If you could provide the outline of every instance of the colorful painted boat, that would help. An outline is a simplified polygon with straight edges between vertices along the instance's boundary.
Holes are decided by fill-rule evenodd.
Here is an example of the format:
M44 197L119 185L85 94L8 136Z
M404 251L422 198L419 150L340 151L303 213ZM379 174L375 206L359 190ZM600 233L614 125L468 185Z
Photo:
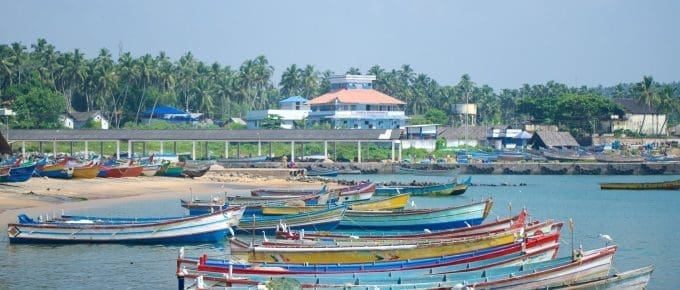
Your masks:
M48 169L44 169L38 173L36 173L38 176L45 177L53 178L68 179L72 178L73 176L74 171L72 167L66 167L60 166L63 168L59 169L50 168Z
M335 229L342 219L346 211L346 205L342 205L311 212L292 215L278 216L260 216L256 215L244 216L237 231L241 232L261 234L263 232L274 234L283 222L291 228L302 230L330 230Z
M249 163L264 162L268 159L266 155L261 155L259 156L249 157L245 157L237 158L239 157L231 158L227 158L219 159L218 163L219 162L224 163Z
M158 176L178 177L182 175L183 170L183 166L172 165L171 162L167 161L163 161L160 168L159 169L156 174Z
M73 167L73 178L77 178L90 179L97 177L100 171L100 167L99 163L94 165L87 165L79 167Z
M106 173L105 177L111 178L134 177L139 177L144 169L144 166L119 166L115 167L109 167L105 169Z
M8 223L8 232L10 243L173 243L196 242L214 242L223 240L229 231L238 225L245 209L244 207L231 207L224 210L205 215L174 218L109 218L81 219L76 217L40 222L32 219L23 214L19 216L19 223Z
M533 263L530 261L516 265L465 272L450 273L444 272L429 272L425 274L417 270L360 273L346 274L296 274L289 276L248 275L242 274L235 276L221 273L192 271L177 271L178 277L183 278L192 277L199 278L201 284L210 280L210 287L217 286L255 286L266 287L267 283L272 283L276 278L287 277L299 285L298 289L441 289L549 289L566 285L582 279L595 278L606 276L611 266L613 258L616 252L616 245L587 252L579 251L575 257L569 256L551 260Z
M387 230L408 230L421 231L425 229L432 230L438 230L456 228L479 225L487 216L493 204L492 198L487 200L453 207L428 209L411 209L399 211L348 211L343 219L338 226L339 229Z
M245 216L250 216L254 214L258 215L262 215L262 209L266 206L299 206L306 205L310 206L322 204L326 204L328 200L328 195L326 194L318 195L320 194L309 194L311 195L297 196L293 195L288 197L284 195L267 197L268 196L242 196L228 197L227 201L231 205L243 205L247 207Z
M423 169L406 167L400 166L397 171L397 173L402 174L407 174L425 176L454 176L458 174L459 170L457 169L441 169L425 168Z
M348 209L353 210L397 210L402 209L407 205L409 198L407 194L372 200L348 203ZM314 211L324 209L328 206L324 205L305 205L301 206L281 205L267 205L262 207L262 215L288 215Z
M323 194L327 192L327 185L325 184L319 189L282 189L278 188L260 189L256 189L251 191L252 196L268 197L277 196L305 196L317 194Z
M192 198L189 200L180 199L180 203L181 207L186 208L191 216L196 215L206 214L225 209L230 205L227 202L226 198L218 197L212 197L208 200L196 199Z
M376 188L375 195L382 196L389 196L404 193L409 194L412 196L442 196L459 195L465 192L469 184L471 184L471 176L461 183L454 181L446 183L427 185L420 186L414 183L413 185L403 185L389 186L381 185Z
M428 258L392 261L382 261L367 263L298 264L294 263L236 263L219 259L208 259L205 255L199 258L178 258L178 267L195 267L200 271L223 273L247 274L268 275L315 274L359 273L376 272L419 270L424 274L435 269L440 272L472 271L487 268L517 263L522 260L528 259L544 261L554 258L559 247L559 232L549 235L529 238L506 245L472 251L454 255Z
M160 168L160 165L158 164L154 164L156 165L143 165L143 169L141 173L142 176L147 176L147 177L151 176L155 176Z
M600 183L600 189L608 189L631 190L676 190L680 189L680 179L676 180L659 182L651 182L629 183Z
M465 239L434 241L415 241L411 243L382 244L376 245L369 244L353 245L322 245L300 246L267 246L255 245L236 239L232 239L230 245L232 256L252 262L276 262L316 264L321 263L366 263L382 261L390 261L416 259L438 257L458 254L493 247L511 244L518 238L518 232L508 232L495 234Z
M454 237L468 237L483 234L497 233L519 228L524 226L528 212L525 209L515 216L497 220L475 226L427 232L368 232L354 233L348 234L324 232L306 232L302 235L300 232L283 229L277 233L276 237L279 238L298 240L302 238L316 240L343 240L356 239L363 240L376 239L380 240L395 239L399 240L418 239L430 239ZM537 233L538 229L531 228L527 228L529 233ZM552 226L553 221L545 221ZM538 222L532 222L529 226L532 226ZM542 233L547 231L541 230Z
M347 203L350 202L365 201L371 199L375 192L377 184L370 182L362 182L355 185L336 188L329 190L329 199L335 199L339 202Z
M318 168L305 169L305 174L306 176L327 177L337 177L338 173L338 170L332 169L323 168L318 167Z
M0 176L0 182L24 182L30 179L34 175L34 171L37 165L35 162L31 164L23 164L19 166L10 167L7 175Z
M653 271L653 267L651 266L644 267L624 272L611 274L605 277L581 280L563 286L550 288L552 289L585 290L592 290L613 289L622 290L647 289L647 285L651 279L651 275Z

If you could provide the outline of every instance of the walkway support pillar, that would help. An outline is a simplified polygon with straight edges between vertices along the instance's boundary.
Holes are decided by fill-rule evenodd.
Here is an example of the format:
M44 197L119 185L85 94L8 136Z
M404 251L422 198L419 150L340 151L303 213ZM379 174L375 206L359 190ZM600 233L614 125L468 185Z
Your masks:
M328 158L328 141L324 141L324 156L327 160Z
M225 141L224 148L224 159L229 158L229 143L230 143L229 141Z
M395 160L395 141L392 141L391 144L391 161L394 162Z
M291 141L291 158L290 162L294 162L295 158L295 141Z
M357 162L360 163L362 162L361 153L362 149L361 151L361 141L357 141Z
M133 153L133 149L132 142L131 140L128 140L128 145L127 150L128 154L128 158L131 158Z
M52 156L56 158L57 152L57 143L55 139L52 144L53 150L52 154L54 155Z
M196 141L192 141L192 152L191 156L192 160L196 160Z
M160 154L163 154L164 152L164 142L162 141L160 141Z
M89 150L88 141L84 141L84 156L86 160L89 159Z
M116 159L120 159L120 140L116 140Z

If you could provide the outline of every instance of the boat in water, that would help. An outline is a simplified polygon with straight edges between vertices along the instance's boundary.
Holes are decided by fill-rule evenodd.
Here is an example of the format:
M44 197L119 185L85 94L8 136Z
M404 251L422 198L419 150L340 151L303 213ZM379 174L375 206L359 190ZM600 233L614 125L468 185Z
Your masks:
M600 183L600 189L608 189L631 190L676 190L680 189L680 178L679 180L656 182L641 182L633 183L635 182L627 183Z

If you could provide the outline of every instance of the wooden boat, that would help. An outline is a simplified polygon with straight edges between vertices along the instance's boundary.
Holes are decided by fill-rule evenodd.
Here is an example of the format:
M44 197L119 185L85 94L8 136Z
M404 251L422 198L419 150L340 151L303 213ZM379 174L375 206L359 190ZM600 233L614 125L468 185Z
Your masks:
M644 267L624 272L616 273L600 278L580 280L567 285L550 288L553 289L583 290L616 289L645 289L650 280L653 269L652 265Z
M600 189L608 189L631 190L676 190L680 189L680 179L676 180L659 182L650 182L628 183L600 183Z
M209 165L199 168L187 168L185 167L182 172L182 175L191 178L201 177L202 176L210 170L210 165Z
M151 165L143 165L143 169L141 173L142 176L147 176L147 177L151 176L155 176L160 168L160 165L158 164L155 164Z
M14 166L9 168L7 175L0 176L0 182L24 182L30 179L33 175L35 169L37 165L35 162L30 164L23 164L19 166Z
M307 176L328 177L337 177L338 173L338 170L318 167L316 168L306 169L305 171L305 175Z
M396 211L348 211L343 219L338 226L339 229L389 230L410 230L421 231L425 229L432 230L437 230L479 225L487 216L493 204L492 198L487 200L453 207L429 209L419 209Z
M475 226L434 231L426 232L369 232L351 233L311 232L308 231L304 233L304 239L319 239L323 240L340 239L398 239L402 240L407 239L428 239L440 237L461 237L489 233L495 233L521 227L525 225L526 217L528 213L526 210L522 210L518 215L497 220ZM276 234L277 238L281 238L298 240L301 239L299 232L283 229Z
M252 196L268 197L277 196L307 196L317 194L322 194L326 193L327 189L327 185L325 184L319 189L282 189L278 188L260 189L256 189L251 191Z
M249 163L264 162L268 159L266 155L258 155L260 156L248 157L243 157L227 158L219 159L219 162L228 163Z
M73 175L74 171L72 167L66 167L60 166L63 168L57 169L54 168L44 169L38 173L37 171L36 173L37 175L43 177L56 178L65 179L69 179L73 177Z
M115 167L111 167L105 168L106 173L105 177L111 178L134 177L139 177L144 169L144 166L119 166Z
M78 178L91 179L97 177L100 171L100 165L98 164L93 165L89 164L91 165L87 165L79 167L73 167L73 178Z
M19 223L8 223L8 232L10 243L173 243L196 242L213 242L223 240L231 228L236 227L246 207L230 207L224 210L205 215L174 218L95 218L83 219L73 216L50 221L36 221L23 214L19 216Z
M363 182L356 185L344 187L337 188L329 190L329 199L337 199L337 201L345 203L350 202L365 201L371 199L376 190L377 184L370 182Z
M533 263L529 262L497 268L492 268L475 271L451 273L443 272L425 272L414 270L381 272L353 273L350 277L346 274L295 274L288 276L277 275L276 277L289 277L300 285L299 289L329 289L333 288L344 289L493 289L549 289L566 285L582 279L595 278L606 276L616 252L616 245L604 248L588 251L578 251L574 257L569 256L551 260ZM266 275L258 275L240 274L236 276L220 273L193 271L184 271L180 269L177 273L180 278L193 277L201 277L200 281L210 281L212 286L265 285L276 278Z
M492 267L496 267L530 258L534 261L538 260L542 261L554 258L559 246L558 242L559 234L555 233L551 235L527 238L508 245L477 250L454 255L429 258L365 263L298 264L294 263L237 263L215 259L208 259L206 255L199 258L178 258L179 267L196 266L197 270L208 272L246 274L269 275L314 274L360 273L377 272L419 270L424 273L436 268L438 272L471 271Z
M458 174L458 169L436 169L428 168L422 169L403 167L399 167L397 172L401 174L407 174L425 176L454 176Z
M595 155L595 157L596 162L609 163L640 163L645 162L645 159L641 156L628 156L612 154L599 154Z
M161 166L155 175L159 176L180 177L183 171L183 166L172 165L170 161L162 161Z
M403 209L407 204L409 199L409 195L405 194L372 200L348 203L348 210L363 210L367 211L374 210L396 210ZM262 207L262 215L285 215L296 214L324 209L328 206L326 205L305 205L301 206L281 205L267 205Z
M475 237L467 239L427 241L415 241L411 243L380 244L338 245L283 246L252 245L238 239L232 239L230 245L232 256L252 262L276 262L317 264L322 263L365 263L438 257L463 253L493 247L511 244L518 238L518 232L506 232L502 233Z
M302 230L330 230L335 229L342 219L346 209L346 204L339 206L331 207L321 210L293 215L275 216L258 216L256 215L244 216L241 221L238 231L242 232L251 233L255 232L259 234L263 232L275 234L278 227L283 223L287 224L289 227Z
M454 181L446 183L419 186L414 183L407 185L387 186L383 185L376 187L375 195L385 195L389 196L404 193L409 194L412 196L446 196L463 194L467 189L468 185L471 184L471 176L461 183Z
M591 154L586 153L573 150L551 151L545 150L541 152L547 160L556 160L562 162L595 162L596 160L595 156Z
M208 200L196 199L192 198L189 200L180 199L180 203L181 207L186 208L191 216L205 214L217 211L222 210L228 207L227 199L222 197L212 197Z

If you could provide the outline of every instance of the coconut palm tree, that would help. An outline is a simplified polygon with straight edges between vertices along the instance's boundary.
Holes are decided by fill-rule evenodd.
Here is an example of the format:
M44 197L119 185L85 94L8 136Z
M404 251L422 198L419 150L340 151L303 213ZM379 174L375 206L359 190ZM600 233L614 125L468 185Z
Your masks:
M640 104L646 106L647 108L651 108L655 101L654 81L652 76L643 76L643 80L639 83L638 82L638 87L641 93L638 100ZM643 120L638 131L638 134L641 134L645 124L647 114L645 113L643 116Z
M281 87L280 91L281 95L286 96L299 95L301 92L302 83L301 76L301 71L297 68L296 64L292 64L282 73L281 77L281 81L279 82L279 86Z

